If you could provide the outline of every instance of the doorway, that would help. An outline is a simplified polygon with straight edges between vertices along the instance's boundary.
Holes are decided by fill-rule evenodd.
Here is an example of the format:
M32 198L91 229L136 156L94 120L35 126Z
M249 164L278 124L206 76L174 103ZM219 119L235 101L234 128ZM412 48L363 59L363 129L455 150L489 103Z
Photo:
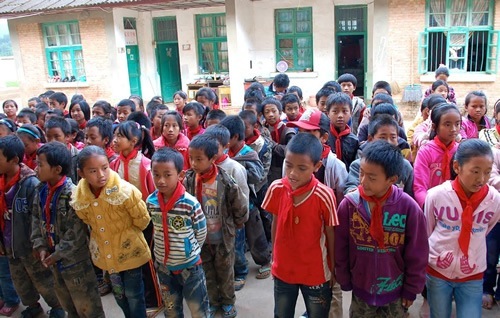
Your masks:
M177 91L181 89L181 81L179 59L179 52L177 36L176 17L161 17L154 19L154 26L156 46L156 55L161 88L161 94L164 101L169 102L173 102L173 94Z
M131 95L136 95L141 96L142 92L140 79L141 73L140 67L139 52L139 47L137 43L136 24L135 18L124 18L124 26L127 45L125 46L127 62L129 81Z

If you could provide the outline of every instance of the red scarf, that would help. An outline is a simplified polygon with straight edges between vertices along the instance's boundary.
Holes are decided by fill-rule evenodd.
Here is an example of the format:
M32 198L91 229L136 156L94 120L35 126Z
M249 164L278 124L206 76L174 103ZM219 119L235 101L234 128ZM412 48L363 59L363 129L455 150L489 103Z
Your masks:
M57 189L63 185L66 181L67 177L63 176L54 186L49 186L51 185L47 183L48 191L48 193L44 208L45 217L46 221L45 223L46 231L49 237L51 237L51 233L50 229L51 225L51 210L50 208L53 197ZM54 247L54 243L52 239L49 239L49 247L52 248Z
M223 154L217 158L214 163L217 165L218 165L224 161L228 158L228 155L227 154Z
M498 124L494 127L496 127L496 130L499 135L500 135L500 124Z
M112 148L110 147L106 147L105 149L106 155L108 159L109 160L115 156L116 154Z
M218 174L218 169L215 163L214 163L209 170L209 171L202 174L196 174L196 197L200 203L201 204L203 205L202 196L203 183L211 183L214 181Z
M202 128L201 125L198 125L197 128L193 129L192 130L189 126L187 129L187 137L191 140L197 135L199 134Z
M230 158L234 158L241 150L245 145L245 143L243 143L242 142L241 147L238 148L236 152L235 150L234 152L230 149L228 150L228 154Z
M122 178L126 181L129 181L129 162L136 157L138 153L138 149L136 148L132 150L126 158L123 154L123 152L120 152L119 158L123 163L124 173L124 177Z
M276 123L274 125L270 125L273 129L273 131L271 133L272 138L275 142L279 144L280 142L280 133L279 129L280 119L278 119Z
M8 207L7 206L5 194L14 186L19 182L21 169L19 169L15 176L8 182L6 182L6 178L5 174L0 176L0 226L3 232L5 226L4 215L7 211Z
M484 185L480 190L474 193L468 198L464 191L459 179L458 175L455 180L452 181L452 187L456 193L460 201L463 211L461 216L462 224L458 240L459 246L464 255L468 257L469 246L473 220L473 213L484 199L488 193L489 189L488 185Z
M24 160L24 164L30 168L30 169L34 170L36 167L37 166L36 161L36 155L37 151L35 151L31 154L25 154Z
M283 216L278 219L282 221L280 221L280 225L290 233L293 229L293 215L294 203L293 198L296 197L301 196L314 190L316 186L319 182L313 174L309 183L308 183L301 187L293 190L289 181L287 177L282 178L282 183L286 191L282 195L278 213Z
M329 154L331 151L331 150L330 146L329 146L325 144L323 144L323 151L321 157L321 159L323 159L327 158Z
M293 120L288 117L288 116L287 114L287 119L289 122L296 121L297 121L301 118L302 114L300 111L294 120L293 118Z
M87 122L85 119L82 124L79 124L79 129L83 130L84 129L86 128Z
M442 170L441 181L443 182L450 179L450 161L452 156L451 151L455 145L455 141L453 141L447 146L436 136L433 140L439 148L443 150L444 153L443 156L441 164L441 172Z
M335 128L335 127L331 125L330 127L330 131L332 135L336 138L335 145L335 152L337 156L341 161L342 157L342 143L341 138L344 136L349 135L351 131L349 126L346 125L346 129L339 133Z
M368 202L375 203L375 204L371 211L370 234L377 242L379 248L384 249L385 247L384 240L383 217L383 207L382 203L386 201L392 193L392 186L390 186L386 193L382 197L378 198L374 196L367 196L364 192L363 186L359 185L358 188L361 198Z
M175 204L185 193L185 188L179 180L176 187L171 197L165 203L163 195L161 192L158 192L158 200L162 215L163 233L164 237L165 255L163 264L166 264L169 254L170 249L168 231L169 233L168 218L168 212L173 208Z
M259 130L254 128L253 132L254 136L250 137L244 140L246 145L250 145L254 143L260 136L261 134Z

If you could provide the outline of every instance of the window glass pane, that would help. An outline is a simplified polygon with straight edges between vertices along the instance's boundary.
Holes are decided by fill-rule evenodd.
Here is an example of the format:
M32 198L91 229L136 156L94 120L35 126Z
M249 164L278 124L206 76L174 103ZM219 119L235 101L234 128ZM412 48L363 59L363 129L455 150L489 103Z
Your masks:
M49 76L58 76L60 73L59 61L57 52L50 52L49 56L50 58L49 63L51 72L49 72Z
M476 0L472 2L474 3L473 4L471 22L472 26L487 25L489 24L489 13L490 1L488 0Z
M156 37L156 41L177 41L177 33L176 20L174 19L170 19L166 20L155 20Z
M311 31L311 26L310 22L297 22L297 32L302 33L310 33Z
M308 37L304 37L306 38L297 38L297 48L311 48L312 46L312 38Z
M216 37L226 37L226 26L218 26L216 29Z
M288 34L293 33L293 23L289 22L291 23L278 23L278 33L281 34Z
M293 11L291 10L278 10L277 13L277 21L280 22L292 22L293 20Z
M71 38L71 43L74 44L81 44L80 33L79 29L79 25L77 23L73 23L69 25Z
M293 48L293 39L280 39L279 42L279 47L280 49L287 48Z
M71 44L70 43L70 39L68 29L66 24L59 24L61 25L57 25L57 30L59 41L59 45L63 46Z
M62 51L61 54L62 61L63 67L63 74L61 74L62 79L66 77L69 79L70 76L73 75L72 65L71 52L69 51Z

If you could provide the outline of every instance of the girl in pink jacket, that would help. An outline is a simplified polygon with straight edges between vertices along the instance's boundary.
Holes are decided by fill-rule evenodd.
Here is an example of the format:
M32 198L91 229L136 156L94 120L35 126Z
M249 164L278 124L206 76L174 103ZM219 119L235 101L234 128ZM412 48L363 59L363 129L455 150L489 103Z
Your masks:
M420 206L423 207L428 190L450 179L450 163L455 153L458 146L455 140L459 132L461 124L461 117L458 109L454 105L448 104L440 104L434 108L431 114L432 129L430 135L429 142L422 147L418 152L414 165L414 193L415 199Z
M486 116L487 110L487 99L485 94L481 91L472 91L466 96L465 101L465 107L466 113L462 121L462 127L461 134L464 139L478 138L479 132L483 129L491 129L491 124L490 119Z
M492 170L493 156L491 149L486 142L476 139L462 141L453 160L453 170L458 176L452 181L448 181L430 190L425 202L424 212L426 217L429 239L429 262L427 270L427 295L432 317L448 318L451 314L452 298L456 301L457 318L466 317L481 317L483 284L483 273L486 268L486 236L500 219L500 195L497 190L487 184Z

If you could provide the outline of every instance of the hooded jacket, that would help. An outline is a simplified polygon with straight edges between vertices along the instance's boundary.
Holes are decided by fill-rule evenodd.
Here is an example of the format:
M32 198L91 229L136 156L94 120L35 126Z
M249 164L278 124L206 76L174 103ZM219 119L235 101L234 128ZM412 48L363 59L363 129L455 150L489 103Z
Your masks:
M264 168L261 162L257 153L250 146L244 145L242 149L232 158L234 160L240 164L245 168L247 175L247 180L250 192L248 197L255 203L257 197L256 194L257 193L256 188L264 178Z
M184 159L184 164L183 169L186 170L190 168L189 158L189 154L188 150L190 141L183 133L179 133L177 141L173 147L171 147L181 153ZM163 135L153 141L155 149L156 150L157 150L164 147L170 147L166 139Z

